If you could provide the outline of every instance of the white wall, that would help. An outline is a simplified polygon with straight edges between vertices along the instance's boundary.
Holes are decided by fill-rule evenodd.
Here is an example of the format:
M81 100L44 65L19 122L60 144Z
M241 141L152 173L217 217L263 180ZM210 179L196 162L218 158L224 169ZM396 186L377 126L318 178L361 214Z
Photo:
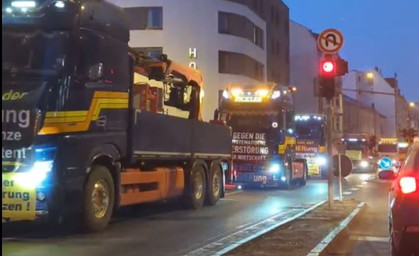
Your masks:
M309 29L295 22L290 21L290 63L291 85L296 86L298 89L295 97L296 111L300 113L317 113L319 108L318 105L318 98L314 94L314 79L319 75L319 56L316 39Z
M189 48L196 48L197 52L197 58L195 61L199 70L203 73L205 94L203 106L203 116L204 120L208 120L212 119L214 111L218 106L218 91L226 88L229 82L234 82L248 84L254 82L252 79L242 76L218 74L218 51L220 50L241 53L245 54L265 65L264 81L266 81L266 23L248 8L242 5L221 0L184 0L180 1L168 0L112 0L112 2L122 7L163 7L163 30L137 30L130 33L131 38L130 43L130 47L163 47L163 51L171 60L188 65L192 61L188 56ZM218 33L218 11L230 12L245 16L264 31L264 50L253 43L246 39Z
M374 79L373 83L369 84L366 78L368 72L352 71L345 76L343 80L343 93L349 96L368 106L375 104L375 107L378 112L386 116L386 124L384 127L384 132L383 136L388 137L397 137L396 126L396 95L386 95L375 93L373 92L381 92L394 94L395 90L387 83L380 73L375 70L370 71L373 75ZM368 91L373 93L360 92L362 93L345 91L345 89L354 89Z

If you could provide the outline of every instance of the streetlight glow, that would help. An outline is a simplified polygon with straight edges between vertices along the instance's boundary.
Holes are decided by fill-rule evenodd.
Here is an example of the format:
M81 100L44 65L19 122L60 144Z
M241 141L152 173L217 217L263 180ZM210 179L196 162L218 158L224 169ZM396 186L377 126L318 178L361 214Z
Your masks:
M415 107L415 103L414 102L410 102L409 105L411 107Z
M374 78L374 74L372 72L368 72L366 75L368 79L373 79Z

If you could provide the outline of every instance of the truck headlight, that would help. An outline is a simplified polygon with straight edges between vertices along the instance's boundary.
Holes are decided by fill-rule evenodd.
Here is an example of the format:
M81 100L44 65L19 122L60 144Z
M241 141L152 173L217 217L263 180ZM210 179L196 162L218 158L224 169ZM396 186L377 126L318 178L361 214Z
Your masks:
M52 169L56 154L56 147L47 147L43 148L35 148L35 161L32 166L28 171L21 174L18 179L17 182L21 185L27 188L36 188L45 180Z
M367 168L369 166L369 162L364 160L360 162L360 167L363 168Z
M320 166L323 166L327 164L327 159L325 157L321 156L320 156L316 158L316 164Z
M36 161L33 165L31 169L27 172L20 175L17 181L20 185L26 188L35 188L39 186L47 177L48 173L52 170L53 162L54 161Z
M278 173L280 170L280 165L277 163L272 164L269 168L269 172L272 173Z

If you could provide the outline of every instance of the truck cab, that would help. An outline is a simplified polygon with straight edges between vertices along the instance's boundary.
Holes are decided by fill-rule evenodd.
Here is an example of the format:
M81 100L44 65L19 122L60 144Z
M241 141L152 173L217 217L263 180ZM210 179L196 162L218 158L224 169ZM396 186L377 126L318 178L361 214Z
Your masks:
M114 211L121 206L183 197L190 208L198 209L205 204L214 205L224 194L223 163L231 158L231 136L229 127L204 122L200 119L203 79L200 72L172 61L163 55L158 59L152 59L132 51L129 46L129 30L127 18L122 9L107 1L85 0L80 1L28 0L3 1L2 32L2 166L3 189L8 196L3 198L3 221L34 220L40 218L59 221L66 217L79 216L81 224L89 231L99 231L106 227ZM136 80L135 73L145 77L144 81ZM159 86L151 86L151 81L159 81Z
M296 153L299 158L306 159L308 166L308 172L309 176L321 176L326 179L327 175L327 165L328 167L327 158L328 160L326 149L326 116L318 114L299 114L295 116L295 130L297 139L296 144Z
M307 176L307 169L306 162L302 159L297 160L295 154L296 137L295 133L293 104L291 94L288 88L274 84L254 85L246 86L231 84L229 88L221 92L220 104L215 117L232 127L233 137L233 158L231 172L232 181L241 186L249 186L266 187L270 186L281 187L288 187L297 184L305 184Z

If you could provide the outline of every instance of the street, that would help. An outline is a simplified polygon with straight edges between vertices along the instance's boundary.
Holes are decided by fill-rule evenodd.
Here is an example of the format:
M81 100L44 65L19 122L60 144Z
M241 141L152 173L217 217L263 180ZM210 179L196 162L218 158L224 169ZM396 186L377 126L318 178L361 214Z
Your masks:
M322 180L310 180L305 187L289 191L281 190L254 190L238 191L230 193L215 207L209 207L196 211L188 211L180 209L174 204L144 205L133 210L126 210L116 216L109 226L104 232L96 234L75 234L70 232L63 234L53 234L40 231L38 225L9 234L3 232L3 245L2 252L7 256L30 255L34 256L63 255L105 255L184 255L200 249L204 246L215 242L229 235L277 214L297 208L305 209L327 198L327 182ZM372 184L366 181L372 178L372 174L353 174L343 181L345 197L353 195L362 194L365 200L369 199L376 200L381 197L385 200L385 196L382 192L375 189L376 183ZM335 192L338 186L335 182Z
M355 198L366 203L366 206L354 220L350 224L347 229L342 232L329 246L323 255L381 255L390 255L389 235L388 226L388 192L390 187L391 181L375 179L368 182L370 184L361 190L355 191L349 198Z

